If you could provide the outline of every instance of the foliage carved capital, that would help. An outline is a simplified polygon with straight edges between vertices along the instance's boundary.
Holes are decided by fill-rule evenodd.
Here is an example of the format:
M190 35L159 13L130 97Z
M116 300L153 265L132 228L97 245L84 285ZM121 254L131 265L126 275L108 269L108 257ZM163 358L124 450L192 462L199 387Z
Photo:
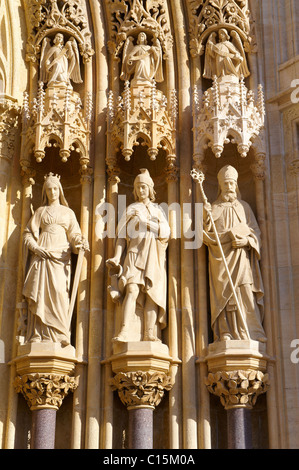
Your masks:
M58 410L69 391L74 391L78 385L78 378L67 375L43 374L37 373L35 374L28 374L16 377L14 384L16 392L22 394L31 410L46 408L54 409Z
M137 372L117 373L111 381L112 389L118 391L119 398L126 407L150 407L154 408L159 405L163 398L165 391L170 391L173 385L169 376L162 372L156 372L152 373L148 372L137 371Z
M255 370L249 370L245 371L239 370L234 371L221 371L214 373L209 373L205 383L210 393L219 397L222 404L226 410L235 407L242 407L250 409L254 406L257 400L258 396L266 392L270 387L268 374Z

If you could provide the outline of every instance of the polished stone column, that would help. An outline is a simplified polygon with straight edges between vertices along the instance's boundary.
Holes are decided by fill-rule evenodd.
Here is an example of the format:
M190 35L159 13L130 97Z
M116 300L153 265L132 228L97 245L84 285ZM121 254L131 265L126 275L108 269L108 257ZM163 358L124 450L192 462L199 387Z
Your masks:
M129 414L129 449L153 449L153 417L154 407L147 407L145 408L139 407L128 408Z
M56 409L38 409L32 411L32 426L31 449L55 449L55 442L56 420L56 416L57 412Z
M252 437L251 414L251 410L244 408L232 408L227 410L227 437L228 449L252 449Z

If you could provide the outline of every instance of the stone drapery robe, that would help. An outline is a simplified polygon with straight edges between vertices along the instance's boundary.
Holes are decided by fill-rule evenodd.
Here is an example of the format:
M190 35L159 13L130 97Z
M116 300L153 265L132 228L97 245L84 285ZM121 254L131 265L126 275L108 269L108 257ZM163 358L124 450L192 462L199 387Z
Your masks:
M166 251L170 234L170 229L165 214L157 204L150 202L146 205L136 201L127 208L119 223L117 231L117 237L126 237L126 248L122 258L121 264L123 268L121 279L122 285L133 284L139 285L141 292L149 296L158 307L158 321L162 330L166 325L166 294L167 290L166 269ZM137 209L151 222L152 231L144 227L144 231L139 224L139 218L135 215Z
M71 319L69 315L69 303L71 268L71 251L76 252L75 245L81 238L81 230L74 213L71 209L62 205L53 207L45 206L38 208L28 224L23 236L25 251L25 257L30 254L30 260L24 283L23 293L28 303L28 310L27 341L53 341L66 345L70 343L70 329ZM37 245L49 251L52 256L48 259L43 259L34 253L34 249Z
M266 337L261 324L263 317L263 286L259 264L261 246L260 239L260 231L254 215L248 203L237 199L232 202L225 202L218 198L212 206L212 214L233 283L235 287L239 302L244 313L246 322L249 332L250 338L256 340ZM215 340L219 340L224 335L230 335L232 339L246 339L239 318L229 281L221 255L213 233L209 218L205 223L204 240L209 249L209 268L211 315L211 322L214 333ZM248 237L248 246L234 249L232 245L232 241L236 235Z
M140 80L146 82L151 83L154 78L158 82L163 81L162 62L160 51L158 47L140 44L137 44L132 50L124 59L122 68L122 72L121 76L123 80L128 80L131 75L134 74L134 81Z

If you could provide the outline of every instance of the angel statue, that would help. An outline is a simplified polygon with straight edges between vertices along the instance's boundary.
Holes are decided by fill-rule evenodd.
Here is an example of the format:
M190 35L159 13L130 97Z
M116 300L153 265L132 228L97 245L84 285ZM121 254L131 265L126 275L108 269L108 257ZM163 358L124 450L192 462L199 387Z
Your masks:
M45 177L42 193L42 204L36 211L28 223L23 235L25 278L23 289L23 293L28 305L28 314L26 342L54 342L66 346L70 344L70 334L72 310L70 299L71 262L71 253L82 253L89 250L88 242L83 238L82 233L74 212L68 206L59 177L51 173Z
M79 52L76 40L72 36L64 45L64 37L62 33L57 33L53 41L54 46L51 46L51 40L47 37L43 40L41 53L40 68L40 80L44 83L48 83L48 86L56 84L63 84L70 85L70 79L75 83L82 83L80 68L80 61Z
M242 42L237 32L233 31L231 34L233 38L232 42L230 36L226 29L221 28L218 33L219 41L217 44L216 41L217 32L212 32L207 40L206 48L204 70L203 76L208 79L212 79L216 76L219 78L223 76L232 75L240 78L241 76L248 77L250 74L247 64L247 62L243 47Z
M162 62L162 49L161 44L158 38L154 37L151 46L147 44L147 36L145 32L139 33L136 46L133 43L134 39L130 35L127 39L124 46L122 68L120 78L125 81L129 80L132 74L133 76L132 84L139 82L152 84L154 79L157 82L161 82L164 80Z

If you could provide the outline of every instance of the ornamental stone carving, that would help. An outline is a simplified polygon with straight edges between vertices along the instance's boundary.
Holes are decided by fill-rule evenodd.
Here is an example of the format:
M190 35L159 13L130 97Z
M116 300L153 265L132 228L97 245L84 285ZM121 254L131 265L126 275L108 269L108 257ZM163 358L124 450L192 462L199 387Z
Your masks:
M31 410L36 410L44 408L48 408L58 410L60 407L64 399L70 391L74 392L78 386L78 378L72 377L68 375L61 375L36 373L34 374L28 374L16 377L14 383L15 389L17 393L22 393L27 403Z
M171 390L172 384L170 376L162 372L156 372L152 373L148 372L137 371L135 372L119 373L115 375L111 381L112 390L117 390L119 397L122 402L129 410L137 407L147 407L154 408L158 406L162 400L166 391Z
M110 51L116 59L119 55L128 38L133 36L137 36L142 30L153 38L158 40L161 45L163 52L163 56L166 58L172 46L172 37L170 33L170 29L167 4L166 0L108 0L107 5L110 16L109 26L110 28L110 40L108 44Z
M91 92L82 90L82 86L76 91L73 86L83 84L82 63L86 65L90 61L93 54L85 7L85 3L80 0L76 0L61 2L57 0L39 0L35 2L27 0L28 21L31 26L27 46L27 60L31 62L36 69L38 82L36 95L29 100L29 94L25 92L23 106L23 126L21 164L23 168L30 165L30 153L33 152L37 162L41 162L45 156L47 147L59 148L59 154L63 162L67 161L72 151L78 152L81 165L86 168L89 162L89 145L91 126L92 100Z
M40 56L43 41L48 35L50 31L59 31L65 33L69 37L74 37L79 45L80 52L84 61L88 61L94 53L91 46L91 35L87 20L86 4L81 0L66 0L62 2L58 0L26 0L26 11L28 15L28 24L32 27L28 38L27 47L27 60L33 63L38 63Z
M263 90L260 84L258 88L257 102L255 102L254 93L246 87L245 80L250 74L247 58L247 54L255 52L253 28L247 1L231 0L192 0L188 1L191 35L190 45L192 57L203 55L201 76L214 83L203 93L195 88L194 93L194 138L195 158L201 153L203 148L210 147L217 158L221 157L225 144L231 142L236 145L241 156L246 157L252 144L263 128L265 115Z
M109 95L108 114L107 118L108 124L108 129L109 147L115 151L119 146L126 161L130 160L134 150L134 147L140 145L140 140L146 145L148 154L151 160L155 160L160 149L164 149L166 152L167 167L171 168L175 165L176 143L176 128L177 100L175 91L173 90L171 98L171 103L168 103L166 98L161 91L156 88L156 84L145 84L134 87L130 87L130 81L125 82L125 89L121 97L116 100L112 90ZM108 167L110 162L107 160Z
M196 88L194 91L194 139L195 155L202 153L202 149L210 146L217 159L221 156L224 149L224 145L230 142L236 145L239 153L242 157L246 157L250 148L263 129L264 125L265 110L264 105L264 96L262 86L259 86L257 99L255 103L254 93L245 87L244 77L239 78L233 74L216 78L215 76L212 87L202 94Z
M5 95L0 93L0 157L6 159L7 161L11 161L13 157L15 149L15 144L19 128L20 118L20 108L17 101Z
M237 407L241 407L251 409L255 404L258 398L261 394L266 393L269 388L269 379L268 374L260 371L252 370L247 370L245 371L239 370L233 371L221 371L214 373L209 373L205 381L207 388L209 392L219 397L222 404L226 410Z
M249 8L248 7L248 0L189 0L187 3L189 12L190 24L190 48L192 56L202 55L205 51L205 43L208 38L212 40L210 34L220 28L225 28L228 30L235 31L235 39L239 44L238 50L242 49L247 52L255 52L255 46L254 36L251 32L252 28Z
M126 161L130 160L136 145L144 144L148 149L148 154L151 159L155 160L161 147L167 152L167 169L173 168L176 151L176 118L177 106L175 90L171 91L169 101L156 86L165 80L165 75L163 69L163 62L167 59L172 46L172 39L170 32L167 2L163 0L123 0L119 1L109 0L107 5L110 16L110 34L109 49L114 58L121 62L119 73L119 78L125 82L122 96L115 96L113 91L109 91L109 97L107 118L108 122L108 153L110 161L106 163L111 166L111 154L115 153L119 146Z

